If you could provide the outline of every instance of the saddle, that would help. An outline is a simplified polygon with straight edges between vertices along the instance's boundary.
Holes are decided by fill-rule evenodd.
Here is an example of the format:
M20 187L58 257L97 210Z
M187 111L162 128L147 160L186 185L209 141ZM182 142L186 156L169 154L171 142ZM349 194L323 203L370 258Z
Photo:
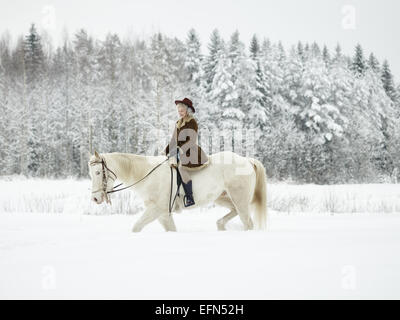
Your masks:
M175 202L176 196L180 197L180 187L183 183L183 181L177 165L172 165L171 168L171 186L169 206L169 212L171 213ZM173 183L172 174L173 167L175 169L177 174L176 177L177 189L173 200L171 204L172 196L172 181ZM210 158L208 158L208 159L205 163L200 166L192 168L186 168L188 169L192 169L189 171L198 170L208 166L210 163ZM177 163L178 165L180 160L178 154L176 155L177 159ZM183 193L185 197L185 190ZM184 200L184 199L185 198L181 199Z
M180 196L179 191L180 187L182 183L182 179L179 171L178 166L173 165L173 168L175 168L177 173L177 190L178 196ZM192 171L196 171L202 169L206 167L210 164L210 160L208 158L208 161L201 165L202 166L191 168L187 168L187 170ZM179 157L178 159L178 164L179 162Z

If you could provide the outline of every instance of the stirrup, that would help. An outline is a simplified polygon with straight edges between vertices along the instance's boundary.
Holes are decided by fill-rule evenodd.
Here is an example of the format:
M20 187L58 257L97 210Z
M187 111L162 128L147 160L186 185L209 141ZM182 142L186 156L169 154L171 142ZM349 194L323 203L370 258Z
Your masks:
M192 195L188 196L189 195L184 195L183 202L184 202L184 206L187 207L195 204L194 200Z
M195 204L193 197L192 186L192 180L190 180L186 183L185 184L182 180L183 188L184 186L185 195L183 199L184 206L187 207L192 205Z

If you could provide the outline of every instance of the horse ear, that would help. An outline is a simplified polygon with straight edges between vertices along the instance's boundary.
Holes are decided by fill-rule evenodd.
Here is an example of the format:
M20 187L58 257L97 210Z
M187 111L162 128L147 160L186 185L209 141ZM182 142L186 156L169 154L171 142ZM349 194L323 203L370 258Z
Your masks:
M94 153L96 157L96 158L100 158L100 157L97 151L95 149L95 153Z
M87 158L90 159L92 155L89 150L87 153Z

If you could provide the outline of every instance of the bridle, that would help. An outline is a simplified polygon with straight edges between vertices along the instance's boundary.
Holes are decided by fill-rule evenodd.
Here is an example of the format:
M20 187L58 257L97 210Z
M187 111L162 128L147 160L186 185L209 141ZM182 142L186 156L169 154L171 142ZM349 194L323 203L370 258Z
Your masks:
M106 198L106 202L110 204L111 204L111 202L108 196L109 191L107 191L108 177L108 172L111 172L114 176L115 177L109 176L114 182L117 178L116 174L110 169L108 167L104 158L102 157L101 156L101 161L90 161L90 165L98 164L102 164L102 186L99 190L92 191L92 193L96 193L100 191L103 191ZM121 185L122 183L112 188L114 189ZM104 169L107 169L107 173L106 175L106 170Z
M118 189L116 189L124 183L121 183L116 186L114 186L112 190L108 191L107 192L108 177L113 179L114 182L117 178L116 174L110 169L108 167L104 158L100 156L101 160L102 161L90 161L89 164L91 165L98 164L102 164L102 188L95 191L92 191L92 193L97 193L95 192L103 191L104 194L106 198L106 202L110 204L111 204L111 201L108 195L110 193L118 192L131 187L136 184L142 181L156 169L169 159L170 156L167 156L167 158L156 166L150 171L142 178L134 183L128 186ZM171 170L171 192L172 190L172 168L170 168ZM108 172L111 172L114 176L115 178L108 176ZM169 211L171 212L172 209L170 204ZM171 200L171 193L170 195L170 202Z

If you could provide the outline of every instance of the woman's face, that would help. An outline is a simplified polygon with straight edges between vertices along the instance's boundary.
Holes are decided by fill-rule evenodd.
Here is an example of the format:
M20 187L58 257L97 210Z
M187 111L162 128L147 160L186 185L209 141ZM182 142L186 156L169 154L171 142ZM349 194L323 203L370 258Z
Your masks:
M185 116L187 111L185 106L179 105L178 108L178 113L181 118Z

